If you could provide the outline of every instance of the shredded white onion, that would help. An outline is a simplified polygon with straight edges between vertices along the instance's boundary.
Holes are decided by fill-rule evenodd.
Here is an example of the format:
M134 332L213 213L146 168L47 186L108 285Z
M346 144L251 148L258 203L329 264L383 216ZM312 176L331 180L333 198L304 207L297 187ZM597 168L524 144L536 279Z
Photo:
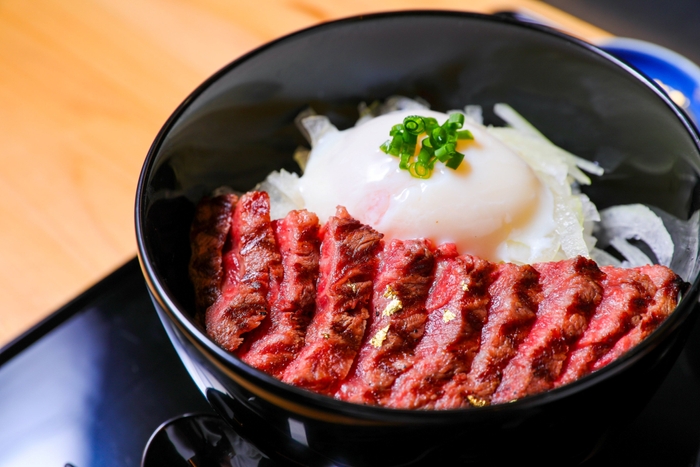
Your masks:
M271 205L271 210L270 215L272 220L284 218L290 211L303 208L305 204L298 187L299 179L297 173L291 173L283 169L270 173L267 178L256 186L254 190L267 192L270 197Z
M354 126L359 126L377 116L396 111L407 110L421 110L430 109L430 105L424 100L417 97L414 100L404 96L395 95L388 98L383 102L375 102L369 106L364 102L360 103L358 109L360 117Z
M696 262L700 248L698 236L700 229L700 211L695 211L688 220L682 220L656 207L649 208L661 219L672 240L674 247L673 257L669 267L686 281L690 281L698 272Z
M609 253L603 250L596 248L591 249L591 257L600 267L605 266L610 266L621 267L622 262Z
M330 121L327 116L317 115L312 115L302 119L301 123L308 133L310 140L309 142L313 148L322 137L332 132L336 132L339 130Z
M577 169L577 167L589 173L600 176L604 173L603 168L592 162L574 155L555 145L541 133L520 114L507 104L499 103L494 105L494 113L505 121L508 125L522 133L533 137L544 142L549 143L550 149L556 151L566 162L570 167L570 171L579 183L590 184L590 179L584 174Z
M626 267L634 267L653 262L640 250L626 240L640 240L647 244L654 254L659 264L670 267L674 249L674 244L660 217L647 207L641 204L633 204L610 207L600 212L601 222L596 232L599 242L603 247L612 246L627 259L622 265Z
M510 107L500 104L501 113L506 110L505 115L516 125L511 127L487 127L488 132L510 147L528 164L552 193L554 201L554 217L557 227L562 253L559 257L568 258L580 255L588 257L591 248L596 243L591 235L592 223L599 219L597 211L588 198L581 194L573 191L574 181L584 184L590 184L590 179L573 164L565 151L554 145L541 135Z
M483 118L482 107L478 105L468 105L464 107L464 113L466 117L476 124L483 125Z

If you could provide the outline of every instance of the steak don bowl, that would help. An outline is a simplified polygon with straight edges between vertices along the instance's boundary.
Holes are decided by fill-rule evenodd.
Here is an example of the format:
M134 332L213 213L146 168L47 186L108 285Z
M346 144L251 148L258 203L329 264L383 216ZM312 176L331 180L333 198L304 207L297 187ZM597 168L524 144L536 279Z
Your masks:
M214 343L194 318L194 290L188 277L189 231L197 201L222 185L245 193L274 170L299 171L291 156L304 141L294 124L295 116L310 106L342 129L355 124L358 103L385 99L392 95L419 96L435 109L448 110L475 103L485 108L485 123L502 124L489 110L497 102L508 102L558 145L607 169L585 192L600 209L619 204L641 203L662 210L686 227L699 205L698 176L700 153L697 134L684 116L652 82L594 47L558 33L496 17L454 12L406 12L365 16L325 24L277 40L242 57L215 74L190 95L165 124L149 152L139 182L136 205L136 225L140 260L155 307L177 352L198 387L221 416L270 458L295 465L434 465L438 462L474 465L522 464L534 460L540 465L576 464L584 459L642 409L673 364L690 329L697 292L697 229L677 244L671 268L681 267L691 285L674 313L647 339L612 364L571 384L507 404L457 410L413 411L352 404L287 385L249 366Z

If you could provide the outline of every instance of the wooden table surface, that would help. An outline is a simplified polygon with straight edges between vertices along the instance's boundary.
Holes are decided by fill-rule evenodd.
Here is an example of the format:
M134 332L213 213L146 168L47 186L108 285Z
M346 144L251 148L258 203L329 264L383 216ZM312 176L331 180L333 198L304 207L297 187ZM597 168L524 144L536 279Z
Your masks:
M240 55L272 39L317 23L363 13L405 9L442 9L476 11L522 10L553 21L574 35L594 41L608 34L536 0L262 0L253 2L238 0L6 0L0 2L0 220L0 346L7 343L135 255L136 251L133 218L135 188L143 160L156 133L176 106L205 78Z

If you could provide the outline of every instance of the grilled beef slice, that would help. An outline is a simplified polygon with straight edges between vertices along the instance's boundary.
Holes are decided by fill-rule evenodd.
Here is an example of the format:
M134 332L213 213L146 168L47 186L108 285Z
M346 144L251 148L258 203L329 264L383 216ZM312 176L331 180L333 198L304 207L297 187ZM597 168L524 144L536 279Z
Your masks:
M468 372L472 361L479 348L481 329L486 320L489 301L488 288L494 268L494 264L465 254L464 256L439 258L434 281L426 305L428 317L424 336L416 348L412 366L397 379L388 402L389 406L399 408L437 408L439 400L452 398L451 385L444 387L457 375Z
M613 347L619 339L641 320L653 299L656 287L648 276L634 269L624 269L607 266L600 268L606 275L602 282L603 290L602 300L583 335L575 345L566 363L565 369L560 377L555 383L555 387L571 382L589 373L593 364Z
M408 360L423 335L426 320L425 303L433 278L435 262L434 248L428 240L421 239L405 241L394 240L382 251L378 275L375 280L371 314L368 320L367 331L355 365L354 371L336 394L337 398L354 402L370 404L382 404L389 394L394 381L408 367Z
M205 321L207 333L226 350L233 352L240 346L243 340L242 336L259 326L269 312L267 296L271 285L279 284L282 276L281 258L276 246L273 229L270 220L270 206L268 194L264 192L249 192L241 197L234 212L230 235L231 250L226 253L224 262L227 266L226 277L221 295L207 311Z
M332 394L349 373L365 332L366 321L369 315L373 283L377 265L377 255L382 245L382 234L352 218L343 207L338 207L336 215L330 218L322 230L322 237L319 280L317 289L316 312L308 329L304 347L283 373L282 381L327 394Z
M320 241L318 216L303 209L301 211L292 211L282 220L273 222L275 238L282 259L283 276L275 297L268 296L270 304L270 319L265 321L246 338L247 350L238 352L241 359L250 365L279 378L288 364L295 358L304 343L306 331L315 309L316 283L319 272Z
M233 213L238 197L233 194L225 194L213 197L204 197L197 205L190 233L191 255L189 265L189 275L194 287L197 318L202 321L205 312L219 297L225 276L223 266L223 248L230 231L231 221Z
M550 389L560 374L569 351L587 327L589 320L602 298L602 288L600 283L604 275L594 261L579 256L573 259L550 263L541 263L534 265L540 275L543 298L539 306L536 320L530 332L518 349L518 353L508 364L504 370L501 383L492 397L492 401L496 403L506 402Z
M659 265L649 265L636 268L639 272L648 276L656 287L656 292L647 310L631 329L615 343L612 349L595 362L591 369L596 370L610 363L639 343L653 331L671 314L678 302L678 296L688 285L670 269Z
M516 354L518 347L528 334L535 320L539 302L542 298L538 272L530 265L519 266L509 263L498 264L495 274L496 279L488 289L491 300L487 324L482 329L480 349L474 359L462 391L460 404L456 400L454 406L479 405L489 404L492 395L500 384L504 368Z

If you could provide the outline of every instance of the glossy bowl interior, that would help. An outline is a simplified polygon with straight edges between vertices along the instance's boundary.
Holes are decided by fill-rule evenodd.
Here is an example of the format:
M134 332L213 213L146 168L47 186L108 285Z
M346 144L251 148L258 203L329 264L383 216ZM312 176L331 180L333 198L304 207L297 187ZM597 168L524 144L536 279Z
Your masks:
M157 310L181 359L205 396L229 423L271 457L300 465L434 465L439 462L493 465L537 460L538 465L576 463L592 454L603 439L640 410L661 381L680 350L688 330L697 293L697 237L678 248L673 261L683 261L691 287L673 315L642 344L610 366L569 386L500 406L450 411L405 411L349 404L288 386L244 364L214 344L193 320L194 294L186 271L190 253L188 233L197 199L222 185L246 192L273 170L299 171L291 156L297 146L306 144L292 120L309 105L342 129L355 124L358 104L398 94L427 100L435 110L448 110L475 103L484 106L486 123L501 124L490 109L497 102L509 103L559 146L602 165L607 171L584 190L600 209L616 204L643 203L663 210L684 222L699 208L698 174L700 167L699 139L686 118L655 85L599 49L561 34L501 18L454 12L405 12L358 17L322 25L276 40L231 63L200 86L173 114L157 137L146 159L137 192L136 225L140 260ZM532 446L539 446L548 439L546 456Z

